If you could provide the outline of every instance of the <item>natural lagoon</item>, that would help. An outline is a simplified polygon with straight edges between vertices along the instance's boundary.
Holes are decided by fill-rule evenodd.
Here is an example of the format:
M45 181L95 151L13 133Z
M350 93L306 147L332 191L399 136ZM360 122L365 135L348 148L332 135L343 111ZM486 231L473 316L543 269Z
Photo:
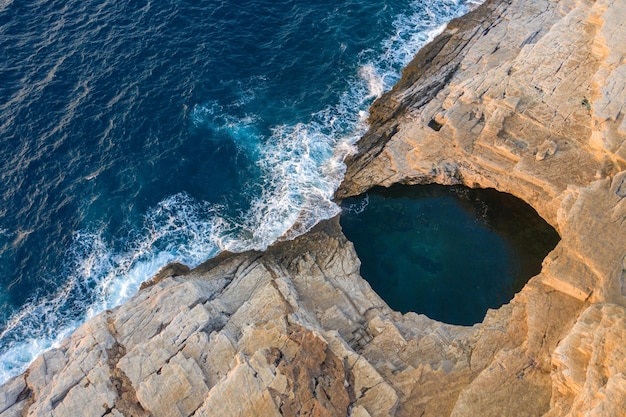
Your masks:
M365 195L343 200L340 221L345 235L351 240L362 263L361 274L390 307L404 313L413 311L450 324L470 325L482 321L488 308L497 308L511 300L530 278L540 272L543 259L558 244L559 236L529 205L513 196L490 189L471 189L466 187L433 185L413 186L397 185L390 188L374 188Z

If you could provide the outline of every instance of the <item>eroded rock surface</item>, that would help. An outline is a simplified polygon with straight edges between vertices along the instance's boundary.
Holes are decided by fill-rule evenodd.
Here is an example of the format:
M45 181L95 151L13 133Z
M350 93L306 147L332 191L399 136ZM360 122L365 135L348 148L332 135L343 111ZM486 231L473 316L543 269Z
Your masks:
M396 182L413 184L433 182L495 188L515 195L528 202L561 233L562 241L544 262L543 269L508 306L495 313L501 321L525 328L508 348L496 349L492 363L460 393L452 415L622 415L626 412L624 376L626 361L618 333L624 330L622 307L626 306L626 195L623 191L626 178L625 64L626 48L626 1L594 1L488 2L469 16L457 20L405 70L403 80L372 107L372 128L359 144L359 152L349 160L346 179L336 194L340 197L357 194L374 185L389 185ZM596 338L595 342L581 342L581 337ZM588 363L588 357L599 358Z
M509 304L487 313L484 322L471 327L447 325L413 313L402 315L390 310L359 275L359 261L351 243L342 235L336 218L322 223L295 241L278 243L263 253L223 254L192 270L176 264L164 270L123 306L103 313L83 325L59 347L43 354L22 374L0 387L0 416L269 416L280 415L353 416L619 416L626 410L626 139L625 104L626 4L625 0L487 1L468 16L453 21L445 32L420 52L395 88L372 106L371 129L359 144L359 153L349 159L347 177L337 196L355 195L376 184L441 182L496 188L526 200L559 231L563 239L545 261L542 269Z
M479 329L446 325L415 314L403 315L391 311L358 274L359 263L351 243L345 239L336 219L319 224L313 231L293 242L284 242L263 253L225 254L179 277L171 277L154 283L120 308L103 313L81 327L58 348L47 352L33 363L28 372L9 381L2 389L0 416L66 416L73 415L96 416L240 416L317 415L321 416L413 414L404 405L418 388L434 399L447 399L429 406L437 410L477 371L470 369L471 348ZM453 394L440 392L441 381L452 388ZM417 399L421 407L429 407L425 397Z

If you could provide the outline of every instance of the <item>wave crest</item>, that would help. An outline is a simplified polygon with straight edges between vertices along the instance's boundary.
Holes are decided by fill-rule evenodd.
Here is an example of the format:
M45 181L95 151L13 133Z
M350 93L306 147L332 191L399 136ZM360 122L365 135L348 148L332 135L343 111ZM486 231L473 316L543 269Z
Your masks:
M230 140L255 163L260 173L260 179L251 198L249 208L238 215L230 215L227 207L196 200L186 193L179 193L166 198L145 214L143 226L119 242L106 242L98 230L78 231L68 252L65 276L57 278L66 284L52 296L35 298L13 315L0 333L0 383L21 372L43 351L57 345L81 323L104 310L116 307L133 295L143 281L150 278L166 263L176 261L194 266L223 250L236 251L264 249L278 239L291 239L307 231L321 220L335 216L341 210L331 199L345 172L343 161L346 155L354 151L354 144L365 131L368 105L399 79L400 70L426 42L442 30L444 22L465 12L465 4L454 0L412 2L410 14L397 16L394 22L394 33L376 50L362 51L360 68L338 103L313 114L310 120L266 128L261 128L255 115L237 115L230 112L246 103L243 99L227 107L212 101L196 105L189 114L193 129L206 129L220 133L220 140ZM246 90L247 97L254 93Z

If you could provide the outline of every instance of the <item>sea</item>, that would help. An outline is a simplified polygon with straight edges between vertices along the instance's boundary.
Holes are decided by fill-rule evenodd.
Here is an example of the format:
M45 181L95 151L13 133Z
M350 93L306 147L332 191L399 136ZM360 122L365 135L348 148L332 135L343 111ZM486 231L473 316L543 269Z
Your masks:
M343 159L367 128L368 106L399 79L402 67L454 17L460 16L477 4L468 0L281 0L130 0L0 0L0 383L24 371L37 355L56 345L90 317L117 306L136 293L140 284L172 260L195 266L220 252L265 248L279 238L294 238L321 220L335 216L341 210L331 199L344 173Z

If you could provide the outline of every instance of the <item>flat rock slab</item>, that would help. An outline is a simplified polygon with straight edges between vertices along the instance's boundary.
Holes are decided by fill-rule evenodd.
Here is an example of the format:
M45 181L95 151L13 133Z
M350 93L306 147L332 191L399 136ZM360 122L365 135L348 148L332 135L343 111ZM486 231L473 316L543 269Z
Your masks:
M278 415L361 416L564 416L568 415L617 416L626 408L626 353L623 348L626 326L626 125L624 108L626 37L624 0L503 1L489 0L467 16L453 21L438 38L421 50L396 87L372 105L371 128L359 144L359 152L348 160L348 172L336 196L357 195L373 185L443 183L496 188L524 199L558 230L563 239L544 261L542 269L509 304L488 312L484 322L471 327L447 325L413 313L403 315L390 310L359 275L359 259L333 218L293 241L278 243L263 253L223 254L193 270L172 265L124 305L101 314L84 324L58 347L41 355L25 372L0 387L0 416L271 416Z

